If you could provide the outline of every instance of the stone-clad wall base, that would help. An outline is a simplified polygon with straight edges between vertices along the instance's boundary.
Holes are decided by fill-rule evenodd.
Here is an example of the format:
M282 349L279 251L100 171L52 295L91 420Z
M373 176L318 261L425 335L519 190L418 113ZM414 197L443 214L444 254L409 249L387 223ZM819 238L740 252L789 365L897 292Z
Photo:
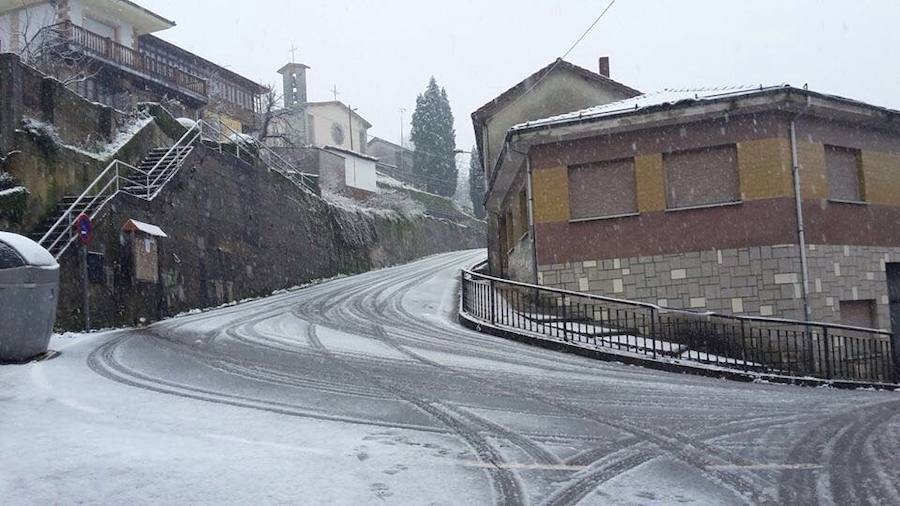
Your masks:
M682 254L598 260L539 266L539 283L547 286L653 303L669 307L749 315L803 319L801 262L798 245L777 245L737 249L699 251ZM900 248L891 247L808 245L810 301L814 320L830 322L840 321L840 300L873 300L876 306L876 324L882 328L890 328L885 267L886 262L900 262Z

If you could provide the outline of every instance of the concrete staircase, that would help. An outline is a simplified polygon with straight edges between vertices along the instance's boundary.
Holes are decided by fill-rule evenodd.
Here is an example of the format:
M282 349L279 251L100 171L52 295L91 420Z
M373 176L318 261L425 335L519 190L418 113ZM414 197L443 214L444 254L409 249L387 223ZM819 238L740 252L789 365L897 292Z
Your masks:
M58 259L77 238L73 224L82 213L94 219L108 202L121 192L149 201L153 199L176 173L193 149L193 144L200 135L199 129L189 131L171 148L155 148L149 152L137 167L118 160L111 162L79 196L65 196L57 205L55 210L29 235Z

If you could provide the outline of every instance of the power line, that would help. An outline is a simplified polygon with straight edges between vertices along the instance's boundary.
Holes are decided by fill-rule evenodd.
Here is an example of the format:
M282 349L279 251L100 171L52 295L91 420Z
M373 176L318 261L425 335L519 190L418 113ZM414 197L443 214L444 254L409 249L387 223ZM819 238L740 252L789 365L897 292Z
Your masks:
M563 55L561 58L564 59L579 45L594 28L610 9L617 0L612 0L607 6L598 16L594 21L576 41L572 45Z
M615 4L616 0L611 0L610 2L597 17L593 22L569 48L566 52L555 61L549 70L545 73L522 94L515 98L510 104L514 103L531 93L558 65L561 61L567 57L587 36L596 26L599 22L607 13L611 8Z

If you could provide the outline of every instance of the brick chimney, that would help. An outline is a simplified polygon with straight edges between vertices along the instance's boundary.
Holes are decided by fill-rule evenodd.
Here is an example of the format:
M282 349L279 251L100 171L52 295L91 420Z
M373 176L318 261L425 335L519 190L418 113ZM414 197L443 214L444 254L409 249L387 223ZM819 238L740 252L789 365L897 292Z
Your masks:
M606 77L610 77L610 66L609 57L604 56L599 58L599 69L598 73Z

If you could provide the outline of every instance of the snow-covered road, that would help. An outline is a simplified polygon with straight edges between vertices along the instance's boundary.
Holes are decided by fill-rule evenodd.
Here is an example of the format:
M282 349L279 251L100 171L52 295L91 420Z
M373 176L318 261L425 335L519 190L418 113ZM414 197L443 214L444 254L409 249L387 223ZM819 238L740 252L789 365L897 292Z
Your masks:
M404 266L367 273L228 308L169 320L145 329L55 339L52 346L63 354L48 362L0 368L0 496L3 504L110 503L474 504L821 503L900 503L900 398L898 394L739 383L653 371L550 352L468 331L455 323L457 269L476 263L483 251L439 255Z

